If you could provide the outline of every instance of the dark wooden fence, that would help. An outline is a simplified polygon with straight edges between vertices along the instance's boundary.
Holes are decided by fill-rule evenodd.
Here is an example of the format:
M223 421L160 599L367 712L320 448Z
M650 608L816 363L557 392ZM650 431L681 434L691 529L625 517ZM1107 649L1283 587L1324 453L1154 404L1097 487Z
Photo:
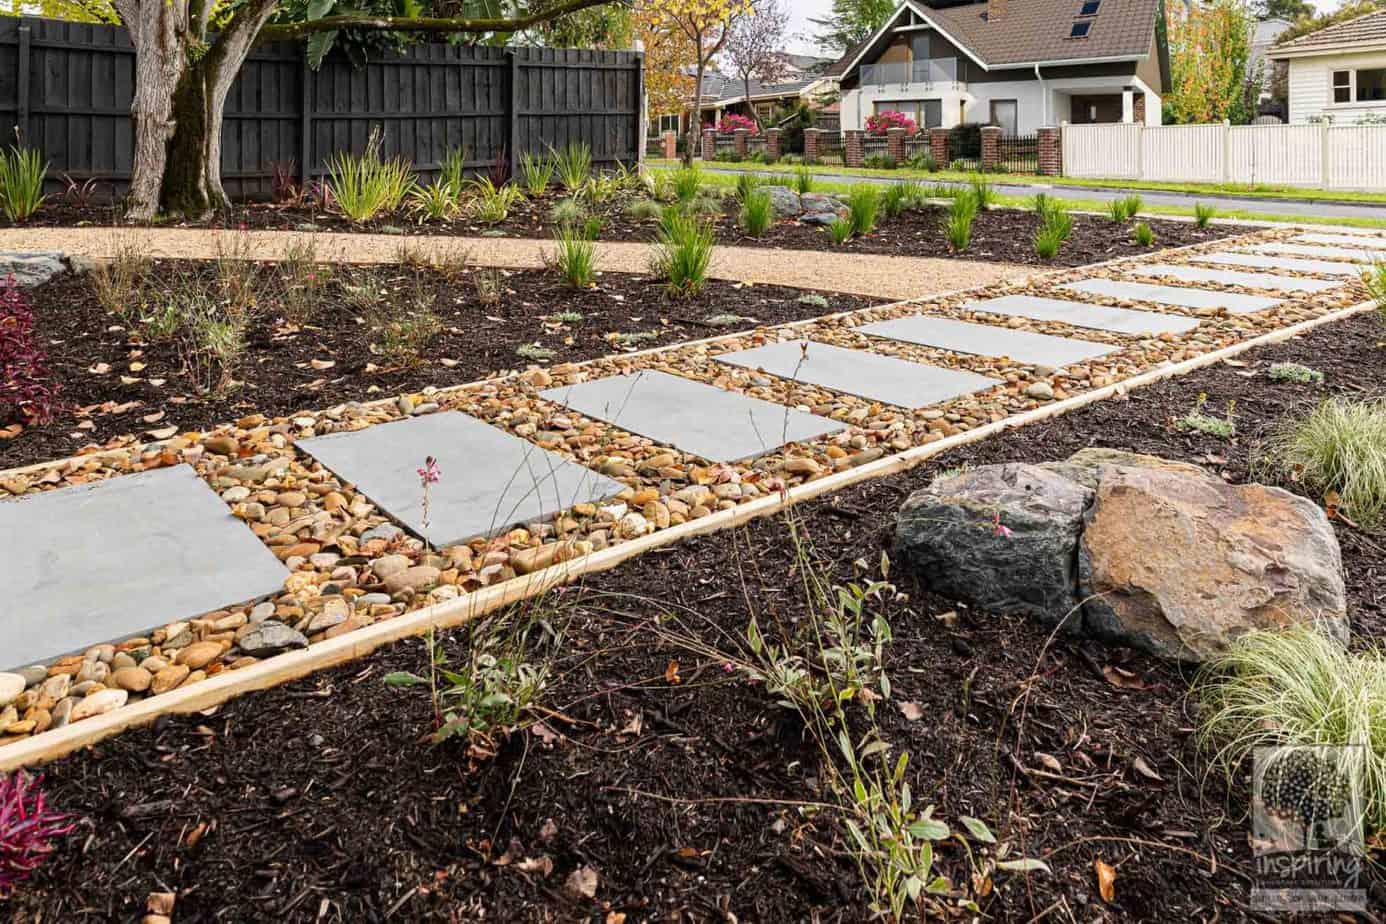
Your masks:
M590 143L596 164L635 163L639 158L644 63L639 53L537 48L504 48L427 44L355 69L344 57L331 55L316 72L307 66L302 44L280 43L255 48L230 92L225 114L221 172L226 190L232 197L260 197L270 193L274 165L292 163L302 179L323 175L326 159L338 151L362 151L374 128L382 130L385 152L407 157L422 174L436 169L449 148L463 147L474 170L486 170L501 157L513 164L523 152L541 153L575 139ZM80 181L93 176L119 190L130 175L134 141L129 113L133 90L134 52L122 27L30 18L0 17L0 120L7 144L15 134L44 151L55 183L65 174Z

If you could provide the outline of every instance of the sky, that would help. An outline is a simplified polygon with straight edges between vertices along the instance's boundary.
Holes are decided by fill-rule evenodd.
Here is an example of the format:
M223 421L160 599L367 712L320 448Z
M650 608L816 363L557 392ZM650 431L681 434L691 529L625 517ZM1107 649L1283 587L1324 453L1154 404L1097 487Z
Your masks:
M811 37L815 29L808 19L825 17L831 9L831 0L783 0L791 12L790 35L789 50L798 53L818 53L817 48Z

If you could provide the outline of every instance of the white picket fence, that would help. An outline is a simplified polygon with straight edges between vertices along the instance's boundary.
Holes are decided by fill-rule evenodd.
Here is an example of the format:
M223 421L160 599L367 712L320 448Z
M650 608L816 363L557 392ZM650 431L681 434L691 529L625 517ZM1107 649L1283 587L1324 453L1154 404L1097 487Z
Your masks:
M1386 125L1345 125L1315 124L1232 126L1225 123L1152 127L1133 124L1063 125L1063 171L1066 176L1089 178L1288 185L1344 190L1386 191Z

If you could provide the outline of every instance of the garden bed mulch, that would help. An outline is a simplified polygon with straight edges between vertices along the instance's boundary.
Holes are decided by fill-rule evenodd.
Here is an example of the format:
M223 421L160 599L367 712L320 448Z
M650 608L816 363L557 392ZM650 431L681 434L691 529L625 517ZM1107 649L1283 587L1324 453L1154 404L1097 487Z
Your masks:
M713 218L720 245L795 250L828 250L913 257L954 258L1053 267L1076 266L1151 252L1133 241L1130 223L1118 225L1104 216L1074 215L1074 231L1053 261L1039 260L1032 245L1039 218L1029 210L998 208L978 213L970 247L959 254L950 249L945 231L949 211L944 205L909 211L894 219L881 216L876 231L839 247L833 244L825 230L787 220L779 221L765 236L751 237L739 229L731 197L726 198L726 212ZM514 207L505 223L490 225L466 219L420 223L403 214L354 225L338 214L296 205L245 203L213 220L216 226L271 230L391 233L414 235L500 236L548 239L558 230L549 213L562 196L553 191L541 197L525 199ZM601 241L651 241L655 238L656 221L632 218L625 212L631 196L622 195L589 211L602 220ZM1200 229L1193 222L1150 219L1158 247L1180 247L1245 234L1255 228L1219 224ZM119 216L109 207L80 207L57 201L45 207L27 226L109 225L119 223ZM207 227L205 221L162 226Z
M860 921L868 919L853 864L831 816L800 811L792 802L822 798L818 757L760 688L650 631L670 611L709 645L741 632L752 612L763 624L804 618L794 548L779 518L653 552L546 603L547 615L567 618L567 634L541 723L503 743L496 758L475 763L459 744L422 745L431 717L426 695L382 685L387 671L425 669L421 643L401 643L361 661L189 717L167 717L51 766L46 781L53 802L83 819L58 854L11 902L12 921L134 920L150 892L177 892L176 921L588 920L593 921ZM1024 620L982 616L902 582L911 595L882 605L896 633L887 660L894 693L880 711L886 739L913 754L909 772L916 798L956 829L961 815L982 817L1016 853L1046 859L1053 874L997 874L980 891L969 885L969 855L955 841L938 845L937 866L993 920L1246 919L1250 870L1242 794L1200 777L1184 671L1134 653L1057 639ZM802 525L836 581L875 576L898 504L941 470L964 464L1061 459L1086 446L1108 446L1198 462L1235 481L1247 479L1260 443L1285 410L1330 394L1379 395L1386 367L1377 318L1358 316L1285 343L942 456L911 472L865 483L799 508ZM1353 627L1360 640L1386 635L1385 551L1376 539L1338 521ZM1229 442L1172 427L1201 393L1217 408L1236 401L1239 435ZM1322 386L1273 385L1265 370L1283 360L1300 362L1326 373ZM1116 868L1114 901L1100 899L1093 869L1098 858ZM566 884L579 869L594 875L595 898L578 897Z
M29 292L38 335L54 380L60 384L61 413L54 422L0 441L0 470L61 457L122 434L167 428L199 429L256 412L273 416L336 403L460 384L527 367L533 360L516 352L530 344L551 352L544 363L574 362L869 306L873 299L829 294L806 301L802 290L712 280L698 296L673 298L651 278L616 273L602 274L592 289L574 289L550 272L465 270L452 275L430 269L392 266L345 269L318 268L316 314L300 328L286 324L281 306L285 284L275 267L259 266L250 288L258 293L244 356L235 373L237 384L223 394L198 393L187 373L184 354L175 340L153 340L137 317L158 312L161 299L178 299L200 291L217 291L217 270L213 262L157 261L143 287L148 306L125 320L107 313L95 296L91 276L64 276ZM393 362L373 349L380 337L346 298L346 286L378 285L392 303L425 301L443 324L413 365ZM483 302L476 281L483 274L501 280L496 301Z

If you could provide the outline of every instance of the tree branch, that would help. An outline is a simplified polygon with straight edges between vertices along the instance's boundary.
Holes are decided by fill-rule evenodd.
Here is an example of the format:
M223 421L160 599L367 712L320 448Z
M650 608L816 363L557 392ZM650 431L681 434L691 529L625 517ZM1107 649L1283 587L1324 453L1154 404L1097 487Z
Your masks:
M473 33L500 32L516 32L565 15L612 2L612 0L564 0L559 3L519 17L482 19L464 18L402 17L354 15L332 16L310 21L269 25L261 29L256 42L302 39L311 34L338 29L352 28L391 32Z

